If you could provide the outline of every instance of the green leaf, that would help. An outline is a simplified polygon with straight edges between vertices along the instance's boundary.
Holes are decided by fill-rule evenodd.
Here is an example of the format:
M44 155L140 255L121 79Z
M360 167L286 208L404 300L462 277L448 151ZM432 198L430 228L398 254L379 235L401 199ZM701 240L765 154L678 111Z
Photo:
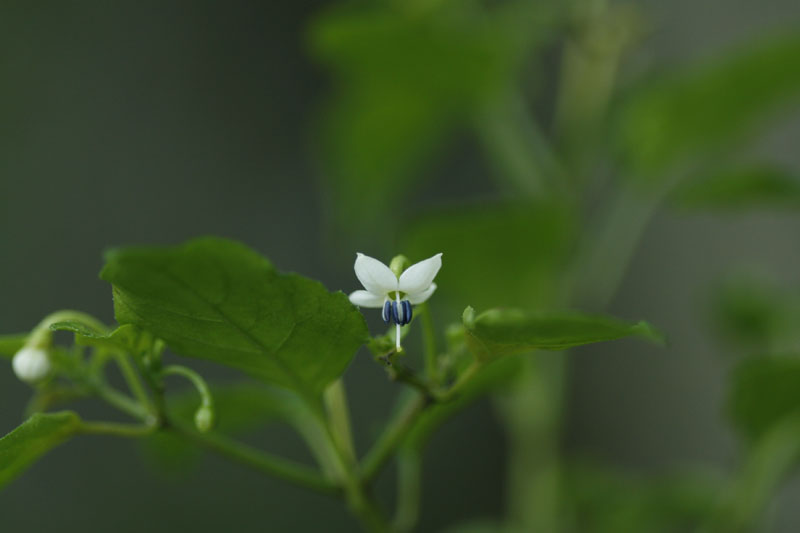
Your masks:
M99 330L91 325L79 320L68 320L53 323L48 327L54 331L69 331L81 336L94 339L103 339L108 338L109 335L105 332Z
M19 334L4 335L0 336L0 357L11 359L24 345L30 333L21 333Z
M794 67L800 54L800 34L795 33L767 39L760 35L758 42L751 42L715 60L699 63L641 88L626 102L621 112L620 144L635 177L648 178L685 158L696 156L711 149L718 149L753 132L762 121L795 100L800 93L800 69Z
M507 203L492 205L462 205L419 218L406 228L398 249L410 257L421 259L443 251L443 267L437 277L436 301L443 299L459 310L469 305L485 308L493 306L499 301L506 305L524 307L541 306L546 307L559 298L563 289L557 280L561 279L576 239L576 217L568 207L554 203L535 202L531 203Z
M0 489L11 482L40 457L69 438L76 433L80 426L80 418L73 412L66 411L57 413L35 414L10 433L0 439Z
M747 359L738 365L732 376L732 384L728 400L728 409L734 425L747 440L752 442L758 440L781 421L791 417L800 415L800 357L760 357Z
M113 283L116 319L122 324L134 324L164 340L171 349L181 355L206 359L239 369L268 382L294 390L303 395L318 397L327 385L342 374L357 350L369 337L363 316L341 292L330 293L318 282L293 274L281 274L263 257L240 243L211 237L196 239L176 247L143 247L123 248L109 252L100 278Z
M479 361L486 361L506 355L537 350L561 350L581 345L635 336L660 343L664 342L663 336L646 322L631 323L604 316L573 313L552 313L530 312L514 309L494 309L486 311L477 316L472 308L468 306L463 315L463 323L467 332L467 342L471 350Z
M796 326L800 321L800 295L796 287L782 287L772 281L750 274L733 276L714 290L711 310L716 329L721 338L728 341L728 350L735 354L762 352L767 345L774 354L794 350L800 341L800 332Z
M760 166L739 169L719 173L702 180L691 180L678 190L672 199L673 203L683 208L743 209L765 207L797 209L800 205L800 179L784 170L767 166Z

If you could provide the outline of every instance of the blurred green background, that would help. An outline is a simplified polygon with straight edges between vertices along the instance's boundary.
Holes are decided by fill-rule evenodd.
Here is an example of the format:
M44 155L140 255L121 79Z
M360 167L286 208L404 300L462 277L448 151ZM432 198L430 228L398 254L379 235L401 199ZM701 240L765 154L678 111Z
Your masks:
M558 33L566 30L543 2L533 18L511 17L487 29L481 23L443 36L443 64L458 74L437 78L439 65L430 68L381 53L396 31L392 18L359 30L332 23L331 2L5 2L0 8L0 260L2 332L26 331L53 309L76 308L113 321L109 287L97 279L104 249L124 243L176 243L193 235L214 234L242 240L269 257L278 267L322 280L329 289L358 289L351 267L356 250L389 260L405 226L418 212L463 201L479 204L506 190L461 114L508 74L543 93L535 112L547 120L557 113L548 80L558 74ZM602 460L642 475L692 467L724 469L731 465L739 447L723 416L726 376L733 360L713 337L709 311L712 289L734 269L754 271L788 285L798 285L800 218L790 209L741 213L661 210L649 224L609 310L619 316L647 319L667 332L672 342L667 350L627 342L580 349L573 358L563 449L568 453ZM47 456L0 495L0 512L7 531L251 531L353 531L356 525L338 502L294 488L209 455L195 468L164 472L152 467L135 442L89 437L76 439ZM795 0L630 2L638 39L620 68L619 84L724 51L739 42L755 42L800 26L800 6ZM436 435L425 457L424 492L420 531L434 531L464 519L499 516L504 510L505 437L488 402L482 402L450 422ZM371 440L398 390L364 351L345 376L360 450ZM784 109L769 131L745 149L753 157L800 170L800 118ZM8 371L0 372L0 429L3 434L18 424L30 391ZM800 523L800 479L784 488L775 502L775 531L795 531ZM302 458L299 441L286 431L272 430L253 435L251 441ZM395 83L391 101L354 124L346 120L370 104L376 88ZM488 43L486 62L451 62L446 50ZM393 68L430 80L428 99L415 99ZM386 146L363 145L363 158L351 159L371 126L391 130ZM547 43L535 55L512 52L539 39ZM191 363L207 376L227 376L219 367ZM384 497L392 492L390 474L379 485ZM96 406L85 405L83 413L105 413ZM385 165L385 180L358 176L375 176ZM446 88L465 79L469 87ZM445 259L444 270L461 268ZM797 62L777 67L797 71Z

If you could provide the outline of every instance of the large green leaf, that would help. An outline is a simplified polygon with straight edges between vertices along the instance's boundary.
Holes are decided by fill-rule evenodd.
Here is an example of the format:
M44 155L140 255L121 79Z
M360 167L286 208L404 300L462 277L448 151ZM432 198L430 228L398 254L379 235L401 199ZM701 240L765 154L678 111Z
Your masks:
M728 403L729 411L735 426L749 441L756 441L784 419L800 416L800 357L759 357L748 359L739 364L734 373Z
M77 414L68 411L59 413L35 414L10 433L0 439L0 489L12 481L41 456L64 441L77 432L80 425L80 420Z
M649 324L645 322L631 323L604 316L573 313L554 313L530 312L514 309L492 309L477 315L469 306L464 312L463 321L467 334L467 342L471 350L479 361L486 361L506 355L537 350L561 350L581 345L635 336L662 343L664 338Z
M762 120L796 99L800 92L800 70L796 66L800 51L800 33L793 32L787 35L766 39L762 36L723 57L691 66L640 88L626 103L621 111L620 136L621 145L634 176L644 178L649 177L682 159L698 155L710 149L717 149L752 132Z
M139 247L118 249L109 253L101 277L114 285L116 319L122 324L133 323L162 339L176 352L182 355L207 359L242 370L265 381L291 389L305 396L318 396L327 385L342 374L360 345L367 341L368 333L363 317L342 292L330 293L318 282L293 274L281 274L263 257L241 244L218 238L200 238L175 247Z
M800 208L800 178L787 171L771 166L756 166L736 169L731 171L721 172L700 180L691 180L678 190L671 200L678 206L685 208L742 209L764 207L783 208Z

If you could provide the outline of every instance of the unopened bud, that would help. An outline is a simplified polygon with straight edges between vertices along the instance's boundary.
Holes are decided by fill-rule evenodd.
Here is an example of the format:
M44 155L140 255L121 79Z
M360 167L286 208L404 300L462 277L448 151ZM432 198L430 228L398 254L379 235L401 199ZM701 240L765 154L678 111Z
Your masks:
M12 366L15 373L19 379L27 383L32 384L36 383L47 377L51 369L51 365L47 351L43 349L34 347L24 347L17 352L12 361Z
M215 418L213 409L208 405L203 405L196 411L194 419L196 428L203 433L210 431L214 427Z

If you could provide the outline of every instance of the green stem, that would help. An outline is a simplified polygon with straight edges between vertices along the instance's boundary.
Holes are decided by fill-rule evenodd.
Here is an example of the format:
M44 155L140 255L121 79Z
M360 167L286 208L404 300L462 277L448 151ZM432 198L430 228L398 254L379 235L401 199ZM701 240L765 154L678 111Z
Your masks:
M323 478L313 469L286 459L267 453L215 433L201 433L194 430L187 425L170 419L168 427L181 435L198 444L214 451L233 460L267 474L323 494L335 495L341 492L335 484Z
M82 421L78 429L79 432L84 434L105 435L133 438L148 436L156 430L155 425L149 424L142 425L138 424L126 424L110 422L90 422Z
M341 379L337 379L324 391L324 402L327 410L332 436L338 449L342 452L344 460L353 466L356 462L356 455L352 437L352 433L346 394L343 383Z
M397 465L397 500L396 511L393 524L395 530L402 533L412 531L418 520L421 494L421 476L422 460L419 450L405 446L400 448L396 457Z
M140 404L150 411L154 410L152 403L141 382L138 375L128 359L128 355L121 353L116 353L115 359L128 386L131 391Z
M114 407L127 414L135 418L142 420L146 420L151 417L145 408L130 397L103 383L97 383L93 385L93 390L105 401Z
M379 473L403 439L410 431L419 416L430 403L430 398L423 394L415 394L397 413L386 427L381 435L362 461L361 478L365 483L371 482Z
M437 361L437 350L435 333L435 329L429 307L427 303L422 303L419 307L421 311L423 339L424 345L424 352L425 370L427 378L432 384L437 384L439 380Z

